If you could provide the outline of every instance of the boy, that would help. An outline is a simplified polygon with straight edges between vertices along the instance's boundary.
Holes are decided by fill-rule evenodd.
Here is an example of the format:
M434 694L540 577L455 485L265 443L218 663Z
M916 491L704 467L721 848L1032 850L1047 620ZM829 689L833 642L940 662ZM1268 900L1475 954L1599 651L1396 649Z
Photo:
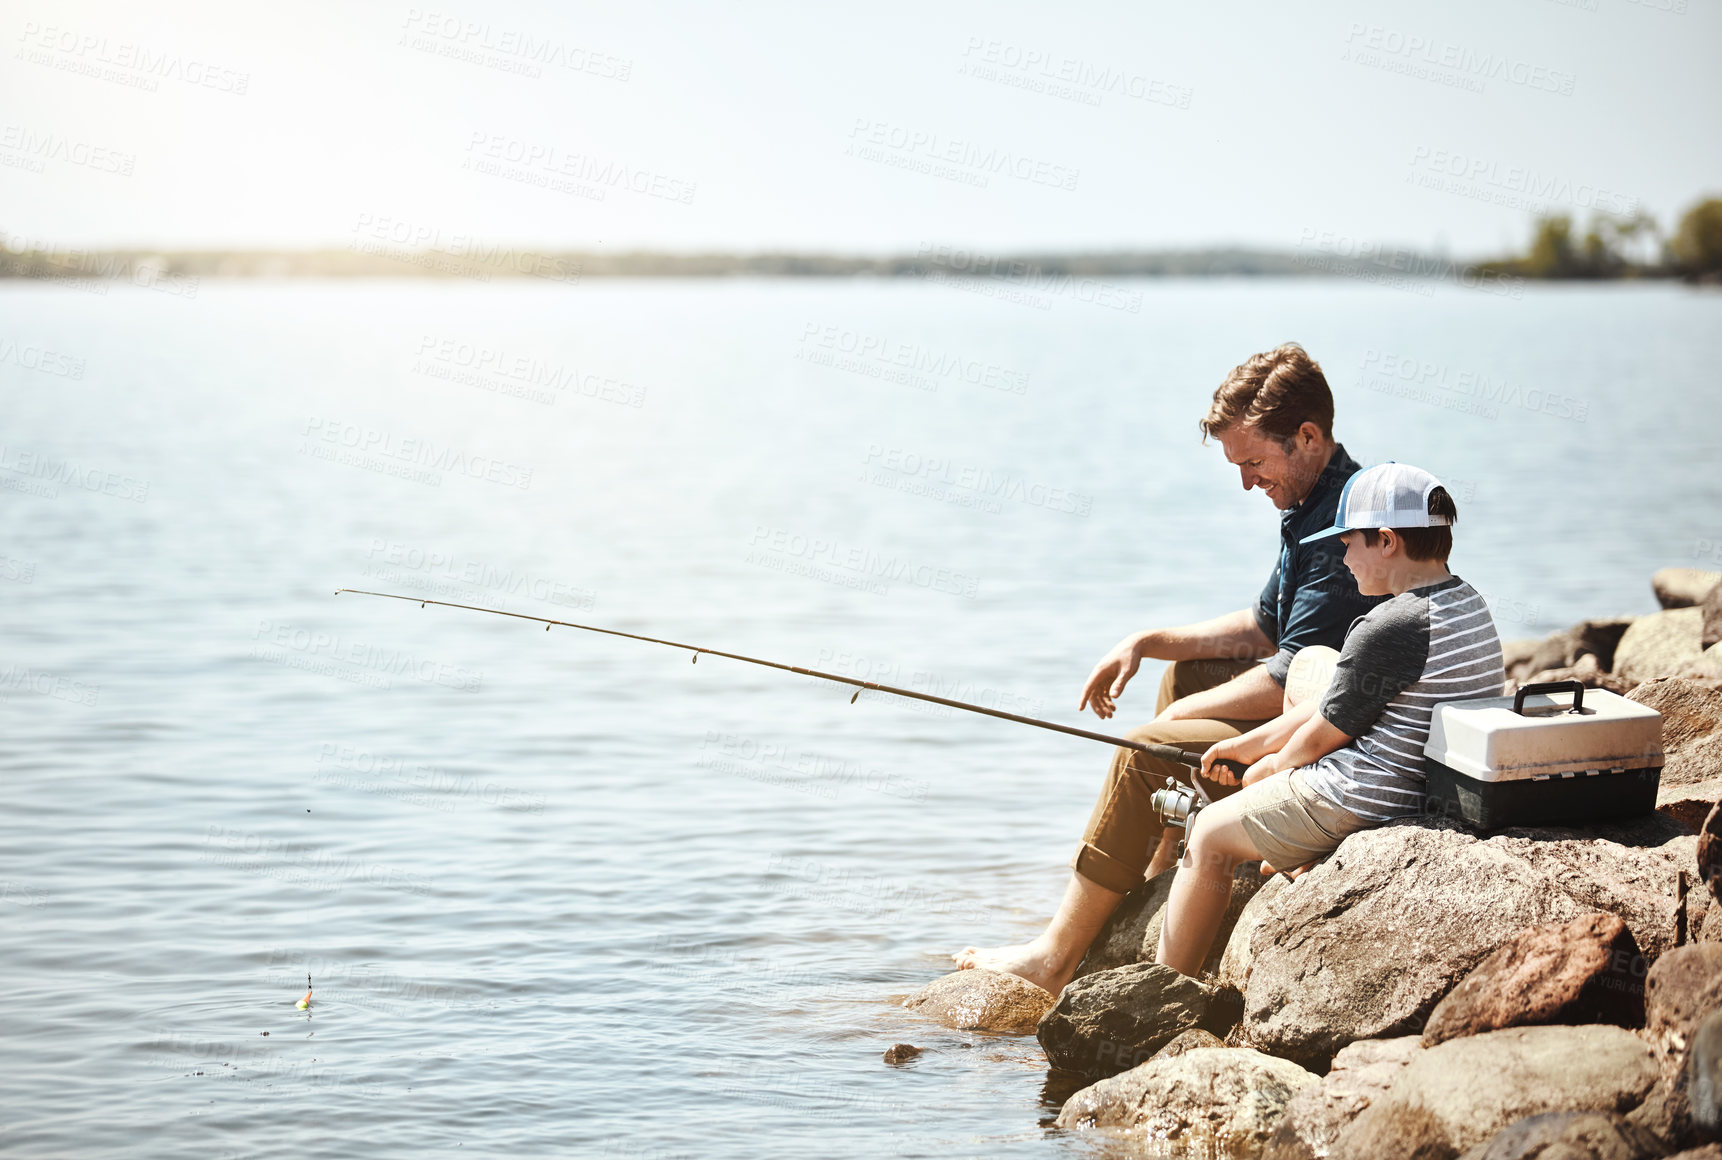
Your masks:
M1233 870L1241 862L1262 858L1264 872L1305 866L1337 847L1347 834L1420 812L1424 796L1423 753L1433 707L1437 702L1499 695L1504 679L1501 645L1485 602L1472 587L1446 569L1457 508L1433 475L1409 465L1387 463L1359 472L1348 481L1339 502L1335 526L1304 540L1340 536L1360 594L1393 596L1356 620L1347 636L1330 685L1320 697L1313 696L1256 729L1213 745L1203 757L1202 775L1229 785L1236 777L1213 763L1222 758L1248 763L1240 791L1202 810L1189 832L1185 856L1172 883L1156 961L1198 977L1229 900Z

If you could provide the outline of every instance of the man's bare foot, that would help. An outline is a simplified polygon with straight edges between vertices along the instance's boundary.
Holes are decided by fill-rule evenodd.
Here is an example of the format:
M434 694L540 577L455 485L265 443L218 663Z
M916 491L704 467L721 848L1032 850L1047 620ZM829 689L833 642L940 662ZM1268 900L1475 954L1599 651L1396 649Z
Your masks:
M1016 975L1057 996L1074 974L1075 964L1060 963L1049 947L1039 940L1024 945L990 948L967 947L951 956L959 969L981 968Z
M1311 862L1293 869L1287 872L1290 879L1295 881L1304 873L1313 867L1315 863ZM1270 877L1279 872L1265 860L1261 861L1260 873L1265 877Z

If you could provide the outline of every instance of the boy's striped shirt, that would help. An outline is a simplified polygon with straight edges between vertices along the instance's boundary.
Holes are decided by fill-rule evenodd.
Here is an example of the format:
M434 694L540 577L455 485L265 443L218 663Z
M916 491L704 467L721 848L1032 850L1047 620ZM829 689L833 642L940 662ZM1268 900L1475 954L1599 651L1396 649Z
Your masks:
M1476 590L1456 576L1442 582L1402 593L1359 618L1348 633L1334 676L1321 705L1321 716L1355 740L1305 768L1305 783L1333 803L1372 821L1383 822L1421 811L1425 790L1423 751L1435 703L1500 695L1504 679L1502 648L1488 607Z

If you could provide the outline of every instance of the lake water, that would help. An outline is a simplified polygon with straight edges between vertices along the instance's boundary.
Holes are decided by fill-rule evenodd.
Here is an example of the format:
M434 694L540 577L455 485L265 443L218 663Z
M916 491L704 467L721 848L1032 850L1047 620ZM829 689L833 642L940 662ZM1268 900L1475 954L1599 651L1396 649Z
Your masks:
M1105 746L756 668L526 621L333 592L344 585L485 605L765 656L1070 722L1090 665L1125 632L1247 606L1272 566L1277 520L1194 429L1215 384L1248 353L1296 338L1324 363L1338 401L1337 435L1361 462L1414 461L1450 481L1462 511L1454 569L1490 596L1504 638L1542 634L1588 615L1649 611L1654 568L1722 565L1722 297L1670 287L1531 287L1517 300L1440 285L1426 295L1341 281L1140 282L1136 311L1060 295L1024 303L943 284L861 281L312 283L0 288L0 597L5 795L0 828L0 1147L22 1156L1071 1156L1093 1145L1048 1127L1057 1104L1036 1042L947 1031L898 1006L963 944L1025 939L1049 917L1107 759ZM1152 714L1152 670L1126 696L1119 727ZM897 1041L928 1049L903 1069L879 1059Z

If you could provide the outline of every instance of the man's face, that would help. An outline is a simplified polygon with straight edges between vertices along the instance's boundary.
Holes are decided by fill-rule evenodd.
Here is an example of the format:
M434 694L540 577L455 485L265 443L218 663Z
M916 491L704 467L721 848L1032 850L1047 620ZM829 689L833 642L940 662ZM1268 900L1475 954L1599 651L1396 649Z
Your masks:
M1320 472L1326 446L1314 424L1306 424L1290 442L1290 450L1279 440L1246 427L1236 427L1220 432L1218 438L1228 461L1239 468L1243 489L1260 488L1278 510L1288 510L1298 505L1308 494Z

